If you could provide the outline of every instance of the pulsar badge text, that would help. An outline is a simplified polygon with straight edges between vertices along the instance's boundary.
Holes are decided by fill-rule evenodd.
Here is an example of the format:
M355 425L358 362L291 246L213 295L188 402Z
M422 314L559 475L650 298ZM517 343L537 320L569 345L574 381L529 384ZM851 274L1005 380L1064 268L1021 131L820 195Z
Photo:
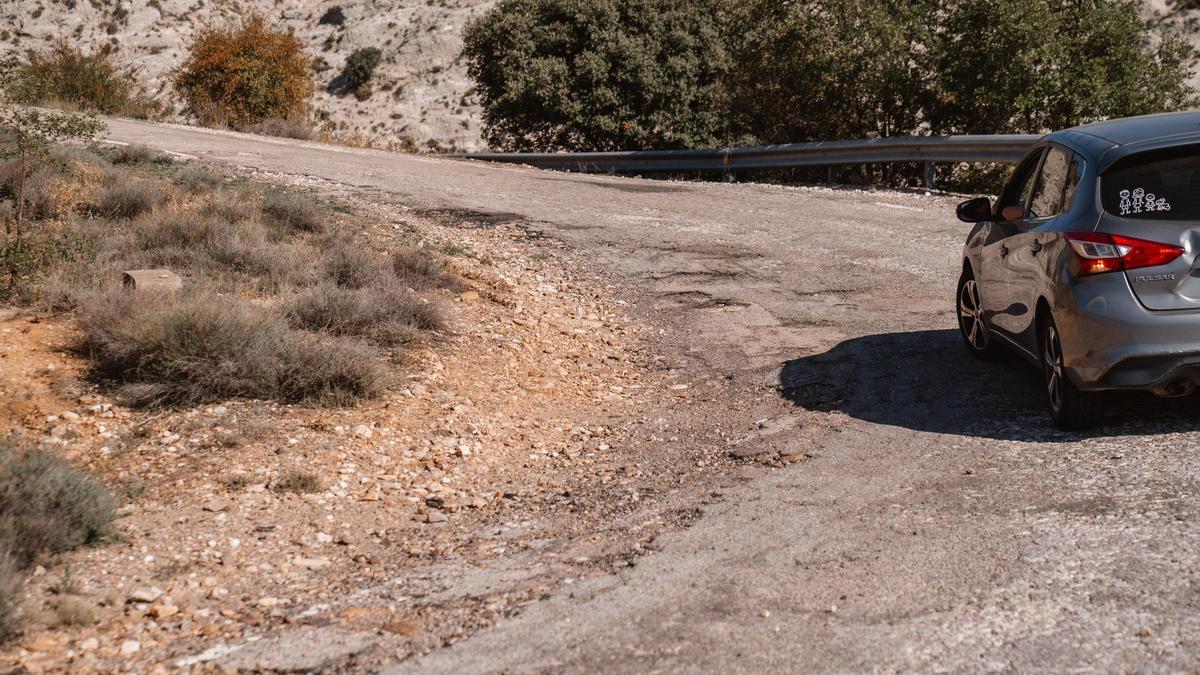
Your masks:
M1177 276L1173 273L1160 273L1162 274L1144 275L1139 275L1134 277L1134 282L1143 282L1166 281L1175 280Z

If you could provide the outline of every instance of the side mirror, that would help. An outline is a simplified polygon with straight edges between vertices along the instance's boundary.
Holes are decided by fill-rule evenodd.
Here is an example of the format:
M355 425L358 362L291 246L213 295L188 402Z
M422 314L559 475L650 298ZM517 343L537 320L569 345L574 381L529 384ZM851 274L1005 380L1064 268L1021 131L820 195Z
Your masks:
M961 221L969 223L976 223L992 219L992 205L990 199L986 197L979 197L960 203L957 207L957 216Z

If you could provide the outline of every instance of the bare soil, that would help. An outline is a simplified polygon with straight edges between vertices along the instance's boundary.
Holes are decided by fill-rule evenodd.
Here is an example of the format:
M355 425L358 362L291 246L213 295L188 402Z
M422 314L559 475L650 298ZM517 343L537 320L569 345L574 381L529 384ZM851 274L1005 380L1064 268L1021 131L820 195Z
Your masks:
M249 400L154 412L121 408L70 349L77 336L69 319L7 311L0 315L0 426L54 449L97 475L125 500L120 541L57 558L36 569L24 594L32 618L27 634L0 653L0 666L39 671L271 666L265 662L240 663L258 639L283 627L321 626L325 635L370 636L344 655L333 648L331 665L381 663L455 642L564 586L635 565L662 532L688 524L702 512L693 486L756 476L761 466L804 459L761 452L742 460L727 454L750 429L743 420L770 416L784 406L767 387L736 386L719 374L689 377L660 349L661 334L635 296L610 283L605 273L519 218L450 210L414 209L390 194L261 172L254 177L297 183L350 206L373 248L387 252L418 239L451 255L455 270L467 280L468 290L445 292L453 309L451 331L409 352L393 369L400 379L383 400L348 409L323 409ZM96 613L95 626L59 625L57 608L67 594Z

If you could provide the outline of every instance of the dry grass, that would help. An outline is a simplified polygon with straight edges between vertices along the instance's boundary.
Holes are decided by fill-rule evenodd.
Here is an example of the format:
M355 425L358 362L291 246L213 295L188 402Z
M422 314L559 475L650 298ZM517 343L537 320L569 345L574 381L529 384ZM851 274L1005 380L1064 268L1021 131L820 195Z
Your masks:
M292 327L338 335L357 337L381 346L391 347L410 343L424 332L441 330L446 324L438 306L423 300L413 293L393 287L374 286L358 289L350 289L331 284L323 284L301 294L286 305L285 311Z
M365 249L359 243L347 238L339 238L331 241L325 253L322 265L324 276L336 285L344 288L359 289L386 281L390 275L390 271L383 256Z
M329 214L312 200L293 193L281 191L271 191L263 198L262 211L268 218L281 227L300 232L324 232Z
M92 477L71 467L55 456L44 452L20 447L10 438L0 440L0 644L18 634L23 618L20 603L20 592L23 585L22 571L47 556L102 541L113 534L114 502L107 490ZM80 625L88 617L66 603L67 597L60 601L61 620L69 619L72 625Z
M375 355L363 346L293 331L281 317L267 309L203 294L173 299L117 291L95 298L81 308L80 323L84 336L79 348L92 359L97 375L118 385L120 395L132 405L149 406L191 405L232 398L273 399L295 402L344 404L379 395L386 377Z
M399 282L411 288L419 290L438 287L460 290L464 287L462 280L448 269L445 259L423 248L411 246L395 252L392 256L392 269Z
M18 634L22 623L21 600L21 592L24 585L24 580L17 567L15 559L4 551L0 549L0 646Z
M140 144L130 144L132 145L120 146L112 154L112 164L172 164L174 160L167 154Z
M146 406L175 406L235 398L345 404L379 395L385 383L379 350L397 348L445 326L440 306L417 293L457 284L442 259L423 249L406 249L391 257L372 251L354 236L333 231L334 213L308 196L283 189L264 190L232 184L205 167L162 163L154 152L131 146L100 154L76 150L46 167L45 184L74 184L74 193L47 199L45 208L62 216L38 235L47 263L37 274L30 297L46 311L76 311L84 334L80 349L93 360L95 374L129 403ZM169 268L184 277L185 292L178 297L150 298L114 291L123 269Z
M88 627L97 623L96 610L94 606L84 599L74 595L65 594L60 596L54 608L54 618L53 622L56 627Z
M125 254L129 266L145 268L167 268L190 271L192 275L230 289L239 285L262 291L273 291L290 284L302 284L313 275L312 267L317 253L306 247L274 239L268 227L256 220L225 221L217 217L194 213L167 215L155 213L132 222L134 249Z
M19 448L10 440L0 442L0 548L8 551L18 567L27 567L46 555L58 553L103 540L112 533L112 522L115 516L113 501L106 489L90 476L74 469L53 455L44 452Z
M311 140L315 134L311 125L305 120L301 118L282 119L278 118L271 118L245 127L243 131L254 134L302 140Z
M274 491L301 494L318 493L322 488L319 478L313 473L294 470L288 470L282 474L273 486Z
M150 211L164 203L165 197L162 191L155 182L145 179L132 179L123 171L109 171L105 179L105 187L96 209L99 214L109 218L122 219L131 219Z
M214 191L222 187L225 181L222 175L201 165L188 163L181 166L175 173L173 177L176 183L193 194L201 194Z

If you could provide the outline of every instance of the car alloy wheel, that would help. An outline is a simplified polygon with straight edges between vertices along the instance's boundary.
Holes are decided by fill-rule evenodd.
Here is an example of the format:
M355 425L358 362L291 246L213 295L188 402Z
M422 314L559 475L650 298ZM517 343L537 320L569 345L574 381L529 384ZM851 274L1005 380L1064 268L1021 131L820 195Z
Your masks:
M1081 430L1093 426L1102 419L1104 412L1104 396L1102 392L1080 390L1068 375L1065 363L1065 357L1060 334L1052 318L1046 316L1041 325L1041 359L1045 385L1051 413L1056 425L1062 430Z
M958 309L959 320L963 335L969 345L974 350L980 352L987 350L989 338L986 327L983 323L982 312L977 283L974 279L968 279L961 287L959 296Z
M1052 412L1056 414L1061 413L1063 406L1063 393L1064 369L1062 351L1056 327L1052 323L1046 326L1043 351L1044 368L1046 385Z

